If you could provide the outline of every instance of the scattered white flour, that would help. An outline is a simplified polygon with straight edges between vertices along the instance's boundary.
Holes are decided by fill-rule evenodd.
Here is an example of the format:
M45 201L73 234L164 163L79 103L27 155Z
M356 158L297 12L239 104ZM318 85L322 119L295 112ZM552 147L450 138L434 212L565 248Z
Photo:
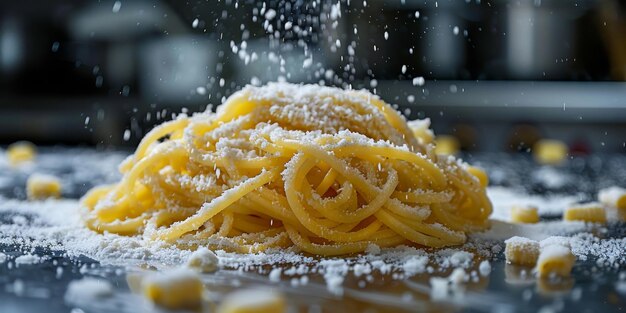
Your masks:
M489 275L491 272L491 265L489 261L485 260L479 264L479 271L480 275L484 277L489 276Z
M430 295L431 299L437 301L450 300L457 301L463 298L465 289L463 282L467 281L468 277L464 270L460 268L456 268L447 278L437 277L431 277L429 281L431 286Z
M564 187L567 182L572 180L571 176L558 170L551 166L543 166L532 172L532 177L534 181L542 183L546 187L553 189Z
M113 295L113 286L108 281L100 279L88 277L79 280L75 280L70 283L65 294L65 300L71 303L79 303L87 301L92 301L101 298L109 297Z
M16 266L23 265L33 264L37 264L41 262L42 258L41 257L36 255L26 254L27 255L18 256L15 260L15 262Z
M406 274L410 276L420 273L422 273L426 271L426 267L428 264L429 260L427 256L416 256L410 258L404 262L403 268Z
M561 215L567 206L578 201L583 200L581 196L551 196L545 197L533 195L529 195L520 190L496 186L487 188L487 193L493 204L494 208L491 218L504 221L510 221L510 209L514 206L526 206L530 205L536 207L540 216L547 215Z
M269 275L269 277L270 281L275 282L279 282L281 278L281 274L282 270L281 268L275 268L273 269L272 269Z
M0 264L5 263L8 258L6 254L0 252Z

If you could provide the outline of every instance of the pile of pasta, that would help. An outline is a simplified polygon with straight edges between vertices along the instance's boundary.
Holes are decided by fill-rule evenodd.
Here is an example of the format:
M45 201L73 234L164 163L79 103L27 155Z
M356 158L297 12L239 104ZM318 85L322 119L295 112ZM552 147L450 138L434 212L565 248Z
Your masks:
M441 247L465 243L467 233L486 229L492 208L484 187L467 169L467 165L451 157L434 155L428 122L407 123L402 115L372 93L311 85L273 83L262 87L249 86L234 94L214 112L203 112L190 117L182 115L153 129L143 139L134 153L119 166L123 177L118 184L93 188L81 201L86 225L95 231L140 236L148 240L163 241L190 248L201 246L244 253L260 252L271 248L296 247L305 252L320 255L339 255L363 252L371 245L388 247L402 244L429 247Z

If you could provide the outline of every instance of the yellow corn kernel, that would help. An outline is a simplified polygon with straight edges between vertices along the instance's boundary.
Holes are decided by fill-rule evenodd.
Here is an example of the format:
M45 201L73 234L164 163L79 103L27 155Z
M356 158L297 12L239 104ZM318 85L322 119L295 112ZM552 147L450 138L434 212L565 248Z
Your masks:
M36 153L36 146L28 141L20 141L12 144L8 146L6 153L8 160L11 165L17 165L26 162L34 160Z
M142 287L144 296L155 304L168 309L191 309L200 307L202 302L203 289L203 285L196 271L185 269L178 269L169 272L156 274L145 278L142 283Z
M540 251L540 247L538 242L527 238L515 236L505 241L506 246L505 249L505 255L507 263L519 265L525 265L530 266L535 265Z
M482 187L487 187L489 183L489 179L487 174L483 169L473 166L468 166L467 171L478 179Z
M217 310L218 313L275 313L286 312L286 302L284 296L280 293L267 289L260 290L254 289L242 290L236 291L228 295L220 305Z
M27 195L28 199L33 200L37 200L49 198L59 198L61 193L61 184L58 178L50 175L36 174L32 174L27 180L26 187Z
M551 164L553 165L558 164L564 161L567 155L568 151L567 145L562 142L557 140L544 139L538 141L533 147L533 154L534 158L538 163L543 164Z
M527 206L512 206L510 214L511 222L518 223L535 223L539 222L539 216L537 207Z
M615 207L619 209L626 209L626 189L616 186L611 186L613 187L606 188L599 191L598 196L598 200L602 203L608 206Z
M438 135L435 140L435 148L434 150L436 154L441 155L453 155L458 153L460 145L458 140L456 137L448 135Z
M554 244L556 245L549 245L541 249L541 252L537 261L536 269L538 276L542 278L549 277L552 275L563 277L568 277L570 274L576 259L569 248L563 245Z
M564 212L563 219L567 221L581 221L597 223L606 223L606 213L604 207L599 203L588 203L586 204L578 205L574 205L566 208Z

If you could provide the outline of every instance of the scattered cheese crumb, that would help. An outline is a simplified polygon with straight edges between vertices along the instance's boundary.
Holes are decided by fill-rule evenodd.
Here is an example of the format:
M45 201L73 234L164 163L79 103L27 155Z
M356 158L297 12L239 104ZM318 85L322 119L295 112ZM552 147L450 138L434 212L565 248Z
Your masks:
M26 162L34 160L36 153L36 146L28 141L19 141L8 146L6 154L8 160L11 165L17 165Z
M569 276L576 259L569 248L561 245L549 245L542 249L537 262L536 270L539 277L544 278L553 275L564 277Z
M426 271L426 267L428 264L429 260L427 256L416 256L410 258L404 262L403 267L404 270L407 275L414 275L420 273L422 273Z
M571 206L565 209L563 217L564 221L580 221L598 223L606 223L606 213L604 208L601 203L593 202L584 204Z
M69 283L68 288L65 294L65 300L71 303L77 303L95 300L101 298L109 297L113 295L113 287L108 281L89 277L86 277L79 280L75 280Z
M186 266L190 268L198 270L204 273L208 273L216 271L218 269L219 261L217 255L206 247L200 247L195 251L191 254L187 261Z
M143 294L148 299L159 306L171 309L196 308L200 307L202 301L203 285L196 271L183 268L178 269L162 273L158 273L145 278L142 283Z
M27 181L26 186L27 195L30 200L34 200L50 198L59 198L61 193L61 186L60 182L58 178L51 175L38 174L37 173L30 175Z
M457 299L463 296L465 290L462 282L468 281L468 276L462 268L456 268L447 278L437 277L431 277L429 281L431 288L430 294L431 298L436 301L447 300L451 298Z
M16 258L15 261L16 266L18 266L24 264L37 264L41 262L41 257L40 257L36 255L26 254L27 255L23 255Z
M375 244L371 243L369 243L365 251L368 254L377 255L381 253L381 250L379 246Z
M507 263L521 265L535 265L540 252L540 246L538 242L527 238L515 236L505 241L506 246L505 249L505 255Z
M479 264L479 271L480 275L484 277L489 276L489 275L491 272L491 265L489 261L485 260Z
M513 206L511 209L511 222L518 223L527 223L527 224L539 222L539 218L538 209L533 206Z
M280 268L274 268L269 274L269 280L273 282L279 282L281 278L282 269Z
M216 311L219 313L277 313L286 311L286 302L284 297L281 293L268 289L250 289L246 290L239 290L227 295Z
M626 209L626 189L617 186L613 186L608 188L602 189L598 192L598 201L606 205L611 207L615 207L621 209Z

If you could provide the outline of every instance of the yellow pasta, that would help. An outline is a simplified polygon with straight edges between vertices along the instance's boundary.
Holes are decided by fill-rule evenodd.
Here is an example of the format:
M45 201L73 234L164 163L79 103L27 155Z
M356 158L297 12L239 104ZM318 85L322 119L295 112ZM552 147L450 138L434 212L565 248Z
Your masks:
M458 153L460 149L460 144L457 138L453 136L449 135L440 135L435 138L435 153L442 155L454 155Z
M287 307L285 298L281 293L266 289L261 289L257 290L252 289L248 290L241 290L235 291L228 295L219 306L216 313L277 313L286 312Z
M515 236L505 241L505 256L507 263L512 264L519 265L532 266L536 264L540 251L540 247L539 242L527 238Z
M536 207L528 206L513 206L511 209L511 221L515 223L535 223L539 222L539 216L538 211Z
M576 259L569 248L563 245L554 244L556 245L549 245L541 249L541 252L537 261L536 271L539 277L544 278L554 275L564 277L568 277L570 274Z
M146 135L133 155L119 167L124 177L118 184L95 188L82 198L83 216L87 226L96 231L141 236L191 248L202 247L250 253L294 245L308 253L323 255L338 255L363 252L371 244L386 247L404 244L439 247L462 244L466 239L466 232L486 230L492 208L483 184L465 169L466 165L451 157L437 157L427 139L417 137L401 115L390 106L368 92L307 85L277 83L262 87L248 87L230 97L215 113L207 112L190 117L182 116L158 126Z
M566 144L560 141L556 140L546 139L542 139L537 142L533 147L533 156L536 161L541 164L552 165L556 165L562 163L566 159L568 152L568 148Z
M11 165L17 165L26 162L34 160L36 156L36 146L30 142L26 141L20 141L9 145L7 149L6 154L8 160Z
M26 188L27 194L28 199L33 200L39 200L49 198L59 198L61 193L61 184L58 178L50 175L36 174L32 174L27 180Z
M565 209L563 219L567 221L580 221L596 223L606 223L606 213L604 207L599 203L594 202L590 203L571 206Z
M468 172L477 178L480 183L481 187L487 187L489 183L489 179L487 174L483 169L473 166L469 166L467 169Z
M142 280L141 284L144 296L156 305L169 309L184 309L197 308L201 306L204 287L198 276L194 271L183 269L179 269L171 271L152 275Z

